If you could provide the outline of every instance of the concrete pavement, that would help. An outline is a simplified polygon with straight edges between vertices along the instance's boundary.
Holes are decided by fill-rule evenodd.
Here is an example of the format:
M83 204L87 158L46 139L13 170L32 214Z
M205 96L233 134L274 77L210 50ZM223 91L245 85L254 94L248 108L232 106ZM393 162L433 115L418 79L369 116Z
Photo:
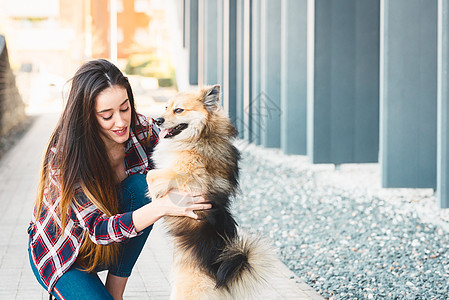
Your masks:
M28 262L27 243L28 236L26 232L30 219L36 191L42 154L51 133L55 126L58 116L54 114L36 116L33 125L14 147L7 152L0 161L0 290L0 299L48 299L48 296L35 279ZM172 245L164 230L163 226L158 222L152 232L130 278L125 292L124 299L168 299L170 291L170 267L172 255ZM279 261L277 266L278 274L274 274L265 290L261 293L264 299L324 299L304 283ZM99 275L104 279L106 274L103 272Z

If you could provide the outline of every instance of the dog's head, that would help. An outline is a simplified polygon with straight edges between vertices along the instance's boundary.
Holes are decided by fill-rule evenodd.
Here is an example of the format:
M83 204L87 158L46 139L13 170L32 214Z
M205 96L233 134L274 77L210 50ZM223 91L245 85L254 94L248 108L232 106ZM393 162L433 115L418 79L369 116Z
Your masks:
M187 92L181 93L169 100L165 111L160 117L156 119L156 122L161 129L160 138L179 140L191 139L197 137L202 130L206 121L210 115L216 113L220 108L219 101L220 85L215 85L202 89L197 92Z

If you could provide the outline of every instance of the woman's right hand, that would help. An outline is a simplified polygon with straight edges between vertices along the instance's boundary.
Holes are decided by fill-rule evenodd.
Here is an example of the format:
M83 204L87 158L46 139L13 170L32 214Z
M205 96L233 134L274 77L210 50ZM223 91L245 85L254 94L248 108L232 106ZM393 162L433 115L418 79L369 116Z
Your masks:
M164 216L184 216L189 217L194 219L198 219L198 215L193 211L198 211L210 209L212 208L212 205L205 200L201 192L187 192L174 189L169 192L164 196L160 198L153 200L154 204L162 209Z

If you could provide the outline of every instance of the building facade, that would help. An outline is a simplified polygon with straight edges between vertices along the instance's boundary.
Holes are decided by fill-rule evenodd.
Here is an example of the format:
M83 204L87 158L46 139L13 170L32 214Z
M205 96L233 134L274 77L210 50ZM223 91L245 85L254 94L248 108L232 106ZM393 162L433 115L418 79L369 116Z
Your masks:
M307 155L313 163L380 163L383 187L431 188L436 190L442 208L449 208L449 121L448 64L449 56L449 3L444 0L342 0L338 1L316 0L285 0L279 1L257 0L179 0L184 47L188 71L179 75L178 82L187 81L185 85L204 85L218 83L222 85L224 106L239 131L240 137L252 143L282 149L284 153Z

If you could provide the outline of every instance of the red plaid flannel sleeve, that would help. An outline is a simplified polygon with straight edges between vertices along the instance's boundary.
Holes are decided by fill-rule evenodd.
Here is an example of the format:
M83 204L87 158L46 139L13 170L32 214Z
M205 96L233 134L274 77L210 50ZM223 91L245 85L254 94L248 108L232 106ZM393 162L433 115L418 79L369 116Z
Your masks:
M132 212L129 212L108 217L97 208L87 197L82 191L78 191L75 196L77 201L71 205L72 211L71 216L77 218L74 221L78 222L82 228L87 229L89 235L92 241L96 244L106 245L122 241L138 235L135 229L132 217Z

